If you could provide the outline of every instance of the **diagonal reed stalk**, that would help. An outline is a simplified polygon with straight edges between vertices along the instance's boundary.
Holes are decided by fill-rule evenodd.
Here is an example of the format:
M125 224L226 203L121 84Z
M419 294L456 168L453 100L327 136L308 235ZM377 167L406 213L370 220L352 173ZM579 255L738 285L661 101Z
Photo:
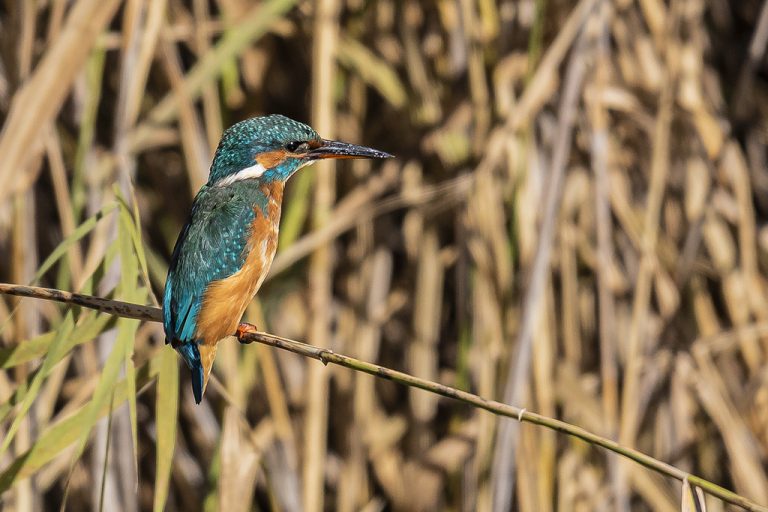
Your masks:
M707 493L728 503L750 511L768 512L768 508L705 479L688 473L680 469L634 449L626 447L574 425L501 402L486 399L480 396L432 381L424 379L308 344L262 332L244 334L240 342L256 342L285 350L320 361L324 364L334 364L456 400L498 415L537 425L581 439L589 444L601 447L640 464L654 471L700 489ZM160 308L135 304L47 288L0 283L0 293L10 295L43 299L77 305L118 316L156 322L161 322L162 316Z

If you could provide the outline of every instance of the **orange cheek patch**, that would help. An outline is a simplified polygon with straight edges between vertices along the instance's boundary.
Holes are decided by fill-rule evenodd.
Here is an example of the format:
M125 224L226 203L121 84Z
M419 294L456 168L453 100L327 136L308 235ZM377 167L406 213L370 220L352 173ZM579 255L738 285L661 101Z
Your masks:
M270 169L275 167L280 164L287 159L288 155L285 150L276 150L272 151L258 154L255 158L256 162L266 169Z

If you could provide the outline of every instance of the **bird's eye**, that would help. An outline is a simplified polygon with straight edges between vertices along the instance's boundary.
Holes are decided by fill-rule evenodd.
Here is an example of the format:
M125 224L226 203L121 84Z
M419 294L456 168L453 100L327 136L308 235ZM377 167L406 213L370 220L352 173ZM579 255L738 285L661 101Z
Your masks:
M298 153L306 152L309 148L308 143L303 141L291 141L285 145L285 149L286 149L290 152L295 153L300 152Z

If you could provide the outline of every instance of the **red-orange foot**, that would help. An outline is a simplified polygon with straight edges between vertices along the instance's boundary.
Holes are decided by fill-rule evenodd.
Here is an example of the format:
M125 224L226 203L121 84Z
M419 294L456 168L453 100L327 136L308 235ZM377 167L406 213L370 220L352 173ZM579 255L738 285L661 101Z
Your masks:
M249 323L243 322L238 325L236 336L241 344L249 344L254 341L250 339L245 335L259 332L256 326Z

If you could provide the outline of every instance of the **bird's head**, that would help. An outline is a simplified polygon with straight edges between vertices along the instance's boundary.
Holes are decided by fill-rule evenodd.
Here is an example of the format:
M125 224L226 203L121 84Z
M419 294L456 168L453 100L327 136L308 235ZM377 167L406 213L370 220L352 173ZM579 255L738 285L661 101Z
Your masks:
M271 115L249 119L235 124L225 131L217 148L211 168L208 184L212 186L226 186L239 181L249 179L258 179L264 182L275 181L284 181L302 167L320 159L333 158L388 158L392 156L384 152L357 145L323 139L309 126L280 115Z

